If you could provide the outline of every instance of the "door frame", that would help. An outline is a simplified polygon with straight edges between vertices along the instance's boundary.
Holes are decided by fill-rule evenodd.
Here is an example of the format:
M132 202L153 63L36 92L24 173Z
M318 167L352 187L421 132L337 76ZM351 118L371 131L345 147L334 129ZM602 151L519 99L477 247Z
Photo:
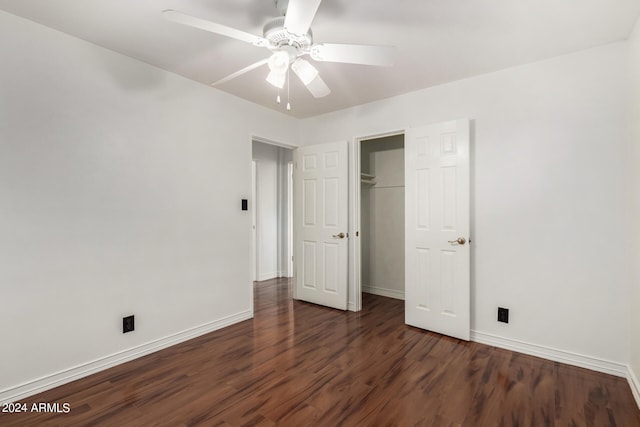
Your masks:
M248 141L249 147L248 154L248 164L251 169L253 169L254 159L253 161L252 146L253 142L257 142L274 146L291 150L295 150L299 146L255 135L250 135ZM250 261L249 271L250 304L250 310L253 314L254 309L253 298L253 278L256 274L257 266L257 258L255 263ZM257 257L257 239L254 240L251 234L249 240L251 261L252 260ZM249 205L252 213L256 208L254 196L252 195ZM289 259L293 254L293 248L292 246L287 249ZM253 232L253 220L249 220L249 229L252 234ZM293 219L292 217L288 220L291 223L290 227L292 228ZM291 201L293 204L293 195L291 195ZM294 274L293 270L290 274ZM253 188L253 181L251 185Z
M294 208L294 193L293 182L294 164L292 160L287 163L287 216L289 220L287 223L287 247L288 247L286 264L287 268L287 277L294 277L294 264L293 260L294 246L294 218L293 214Z
M257 232L257 208L258 204L256 203L257 199L257 162L252 159L251 164L251 199L250 208L251 214L251 281L253 282L257 280L257 249L258 245Z
M349 234L354 237L349 240L348 287L348 310L356 312L362 310L361 244L360 234L361 218L361 188L360 184L361 164L361 143L364 141L406 134L406 128L355 137L349 143L349 153L350 157L349 166Z

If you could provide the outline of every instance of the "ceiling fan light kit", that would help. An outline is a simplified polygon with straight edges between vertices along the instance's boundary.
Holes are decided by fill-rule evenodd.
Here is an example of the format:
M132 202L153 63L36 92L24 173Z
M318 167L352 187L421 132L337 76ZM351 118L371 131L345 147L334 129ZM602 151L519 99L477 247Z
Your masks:
M260 67L266 63L270 70L265 80L277 88L282 89L288 80L288 71L291 69L314 97L319 98L329 95L331 91L319 74L318 70L301 56L309 56L316 61L382 66L393 66L395 54L395 47L345 44L314 44L310 27L322 0L275 0L275 6L282 16L270 19L263 27L263 37L258 36L233 28L201 19L173 10L166 10L162 13L167 20L218 34L269 49L272 53L269 58L263 59L213 83L213 86L220 85ZM287 111L291 105L287 102Z
M291 64L291 68L297 76L298 76L305 86L308 86L319 74L318 70L314 67L307 61L301 58L299 58Z
M269 59L268 62L269 69L273 72L277 73L281 73L281 74L286 72L289 66L290 62L290 54L284 50L280 50L273 53Z
M275 87L281 89L284 87L285 80L286 78L286 73L281 73L273 71L270 71L266 79L266 81Z

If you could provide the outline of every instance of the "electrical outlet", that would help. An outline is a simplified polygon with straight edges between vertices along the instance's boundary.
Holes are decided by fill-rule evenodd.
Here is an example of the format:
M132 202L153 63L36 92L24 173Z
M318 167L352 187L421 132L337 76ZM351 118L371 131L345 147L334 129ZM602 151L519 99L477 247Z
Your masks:
M500 307L498 307L498 319L497 317L498 322L509 323L509 309Z
M123 320L123 333L134 331L134 315L129 315L131 316L124 317Z

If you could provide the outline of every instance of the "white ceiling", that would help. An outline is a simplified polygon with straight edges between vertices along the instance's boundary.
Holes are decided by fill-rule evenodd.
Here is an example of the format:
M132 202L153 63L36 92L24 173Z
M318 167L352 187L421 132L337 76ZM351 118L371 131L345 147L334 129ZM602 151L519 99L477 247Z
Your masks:
M314 42L394 45L399 49L396 64L390 68L331 63L314 63L333 93L324 98L314 99L296 78L291 80L291 112L275 103L276 89L264 81L268 68L262 67L220 86L222 90L259 104L302 118L316 115L456 80L608 43L626 39L640 13L640 0L393 0L323 0L312 25ZM172 9L259 35L266 20L277 15L275 0L0 0L1 9L205 84L215 81L270 55L268 50L215 34L169 22L162 17L161 10Z

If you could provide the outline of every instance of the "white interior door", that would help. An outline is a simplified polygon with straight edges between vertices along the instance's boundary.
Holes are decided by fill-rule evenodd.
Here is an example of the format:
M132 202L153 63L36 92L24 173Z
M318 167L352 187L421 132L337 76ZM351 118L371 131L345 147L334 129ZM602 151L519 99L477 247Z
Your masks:
M469 159L469 120L459 120L410 129L406 132L405 143L405 275L405 322L410 325L469 341L470 327L470 268Z
M295 269L295 298L302 300L343 310L347 309L348 213L348 159L347 142L340 142L302 147L295 150L294 155L294 229L295 251L294 259Z

